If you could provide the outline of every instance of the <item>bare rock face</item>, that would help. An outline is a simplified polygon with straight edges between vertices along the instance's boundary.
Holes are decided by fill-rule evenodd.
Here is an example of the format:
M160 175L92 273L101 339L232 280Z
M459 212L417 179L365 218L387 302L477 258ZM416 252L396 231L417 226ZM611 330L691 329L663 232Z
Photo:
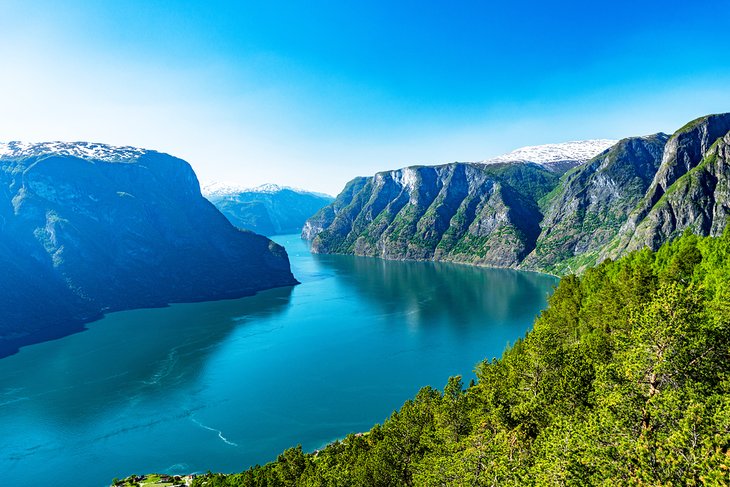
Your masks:
M549 163L549 157L536 164L522 159L546 151L548 146L526 148L482 164L457 163L431 167L412 167L353 180L331 206L325 207L306 223L302 236L311 241L314 252L366 255L392 259L446 260L502 267L515 267L561 274L579 272L600 262L646 246L654 249L688 229L700 235L718 235L725 229L730 211L728 152L730 141L730 113L697 118L670 136L662 134L624 139L585 162L577 159L565 167ZM575 143L582 153L589 148L606 147L610 141ZM558 145L563 152L573 146Z
M17 346L60 336L82 329L83 323L96 318L104 311L159 306L169 303L239 297L264 289L295 284L284 249L262 236L235 229L212 204L202 197L196 175L186 162L165 154L133 148L118 148L96 144L29 144L11 143L0 145L0 262L7 271L0 275L0 354L12 353Z
M717 207L714 201L717 184L721 188L727 183L726 174L715 164L722 163L722 149L718 147L730 129L730 114L719 114L702 117L689 123L677 131L667 142L659 169L645 195L632 212L613 243L601 253L601 258L614 258L624 253L647 246L655 250L665 241L680 234L686 229L690 229L702 235L719 234L724 226L723 210ZM712 177L719 177L718 181L713 182ZM708 164L707 157L714 158Z
M359 178L349 183L333 204L323 209L305 224L302 237L312 240L312 251L324 253L348 253L394 259L441 260L509 267L517 265L534 247L539 231L539 223L542 217L536 201L547 193L557 182L557 175L537 164L480 164L454 163L435 167L420 166L379 173L370 178ZM523 183L519 190L514 186L517 181Z
M638 249L644 246L656 249L664 242L680 235L688 229L697 234L717 236L721 234L727 224L730 210L730 193L728 186L730 179L730 134L726 134L707 149L701 161L673 183L637 225L632 235L623 235L625 242L624 252Z
M535 249L523 262L522 267L541 270L547 269L554 273L576 272L595 264L599 252L614 238L632 210L641 200L652 181L661 163L663 151L669 135L660 133L650 136L629 138L621 140L611 148L575 170L565 174L558 186L544 204L545 217L541 224L542 230Z

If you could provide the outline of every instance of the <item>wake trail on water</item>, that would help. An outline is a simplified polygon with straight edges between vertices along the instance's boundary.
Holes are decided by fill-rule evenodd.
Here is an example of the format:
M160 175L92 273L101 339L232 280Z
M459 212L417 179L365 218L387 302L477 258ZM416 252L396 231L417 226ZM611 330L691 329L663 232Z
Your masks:
M217 433L219 438L224 442L229 445L237 447L239 446L238 444L231 441L224 437L221 430L218 430L214 428L212 428L201 423L196 419L193 417L191 417L191 420L196 424L202 428L207 430L212 431Z
M168 354L166 359L164 359L158 369L150 378L150 380L142 380L141 382L148 386L157 385L171 373L178 361L177 354L177 348L173 348Z

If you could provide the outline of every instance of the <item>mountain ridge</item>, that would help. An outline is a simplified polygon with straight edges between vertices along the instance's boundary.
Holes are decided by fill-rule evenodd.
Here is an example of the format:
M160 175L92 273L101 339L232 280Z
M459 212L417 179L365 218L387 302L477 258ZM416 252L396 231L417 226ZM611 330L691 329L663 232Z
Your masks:
M51 155L70 156L88 160L97 160L107 162L118 162L133 161L145 154L154 153L163 154L157 151L131 146L116 146L108 144L92 142L64 142L60 141L46 142L33 142L12 141L8 142L0 142L0 158L9 159L45 156Z
M313 195L333 199L334 197L325 193L307 190L306 189L273 183L266 183L256 186L251 187L240 184L217 181L211 181L201 185L201 191L204 196L221 196L234 195L238 193L248 192L253 193L276 193L282 191L291 191L296 193Z
M312 241L313 252L346 253L396 259L443 260L546 272L557 275L582 271L606 258L613 258L646 245L653 249L688 228L701 235L717 235L730 214L730 195L727 190L726 143L721 140L730 130L730 114L716 114L695 119L670 136L663 133L625 138L605 149L599 144L585 144L598 152L590 160L550 166L520 159L513 154L541 152L534 147L519 149L488 164L458 163L436 166L413 166L396 171L417 174L393 190L389 201L374 182L389 171L381 172L372 177L353 180L330 206L324 208L305 223L301 237ZM439 184L417 175L449 166L465 168L476 185L451 188L444 178ZM698 177L698 166L706 169L691 191L677 192L677 181L688 181L688 172ZM387 226L404 221L408 230L402 239L383 238L400 232ZM702 203L693 210L691 202L676 200L680 193ZM425 194L433 195L426 208L419 208ZM450 195L459 193L460 199L444 205ZM421 253L413 251L414 241L421 241ZM706 217L708 205L714 205L713 217ZM455 243L443 237L452 235L459 240ZM662 201L664 212L653 208ZM711 161L702 163L707 155L714 157ZM537 183L538 191L530 191Z

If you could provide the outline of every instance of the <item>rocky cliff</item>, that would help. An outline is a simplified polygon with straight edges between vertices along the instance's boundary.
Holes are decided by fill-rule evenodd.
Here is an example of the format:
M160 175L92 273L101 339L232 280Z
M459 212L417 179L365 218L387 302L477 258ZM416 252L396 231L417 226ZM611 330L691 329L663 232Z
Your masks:
M726 225L730 198L728 194L727 147L730 128L730 113L705 116L695 120L676 131L666 144L661 163L646 194L631 213L614 241L601 252L600 258L614 258L627 252L647 246L655 250L665 241L679 235L687 229L701 235L719 235Z
M643 197L660 165L665 144L670 136L661 133L651 136L622 139L608 150L564 175L555 189L542 201L545 217L540 224L541 230L535 249L521 264L523 268L549 271L558 274L574 271L596 263L598 252L616 236L629 214Z
M435 259L507 267L517 265L534 248L542 216L537 203L556 183L558 178L553 172L533 163L505 164L478 164L454 163L435 167L421 166L379 173L371 178L358 178L349 183L332 205L325 208L305 223L303 236L312 240L312 251L326 253L349 253L393 259Z
M730 209L727 157L730 140L730 113L698 118L671 135L661 134L623 139L604 151L606 141L574 142L584 151L593 146L594 156L589 160L550 164L550 146L526 148L482 164L458 163L432 167L414 167L380 173L371 178L358 178L349 183L333 204L323 209L306 223L302 236L312 241L312 250L325 253L349 253L395 259L433 259L561 273L578 272L603 260L646 246L653 248L688 229L702 235L717 235L724 229ZM542 163L535 163L513 154L544 154Z
M57 337L82 329L84 323L99 316L104 311L159 306L169 303L239 297L264 289L295 284L285 250L264 237L237 229L201 195L197 179L191 167L182 160L154 151L83 143L69 144L58 143L32 144L0 144L0 264L4 270L0 277L0 355L11 353L20 345Z

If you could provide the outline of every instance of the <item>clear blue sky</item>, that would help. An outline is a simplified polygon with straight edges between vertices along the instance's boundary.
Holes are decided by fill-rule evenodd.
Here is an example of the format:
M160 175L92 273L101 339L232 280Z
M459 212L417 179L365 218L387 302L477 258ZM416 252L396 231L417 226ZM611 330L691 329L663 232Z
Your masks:
M0 11L0 140L87 140L158 149L188 159L203 180L221 180L251 185L272 181L336 194L351 177L407 165L483 159L521 146L590 138L614 138L673 130L694 117L713 112L730 111L730 0L574 2L396 1L161 1L1 0Z

